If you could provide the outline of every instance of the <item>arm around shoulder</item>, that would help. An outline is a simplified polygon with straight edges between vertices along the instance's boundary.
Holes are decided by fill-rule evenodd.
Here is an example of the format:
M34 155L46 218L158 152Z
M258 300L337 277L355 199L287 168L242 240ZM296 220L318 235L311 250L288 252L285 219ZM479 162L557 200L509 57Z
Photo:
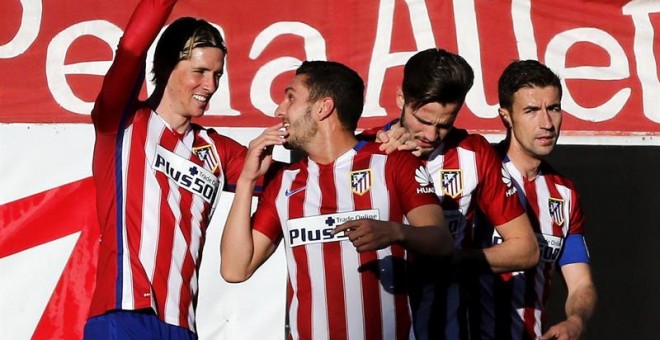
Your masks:
M490 270L495 273L501 273L528 269L536 265L539 260L539 248L537 240L532 228L527 214L524 213L506 223L495 227L497 231L503 238L502 243L483 250L483 255L489 266Z
M448 228L445 224L444 211L440 205L430 204L426 204L413 209L409 212L406 216L410 225L403 225L403 239L401 242L406 249L410 249L423 255L440 257L450 255L453 249L453 240Z

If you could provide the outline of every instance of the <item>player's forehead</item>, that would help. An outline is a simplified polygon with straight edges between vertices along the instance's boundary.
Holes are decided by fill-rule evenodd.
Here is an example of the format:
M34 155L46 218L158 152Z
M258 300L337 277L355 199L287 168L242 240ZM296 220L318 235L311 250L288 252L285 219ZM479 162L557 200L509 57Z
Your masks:
M433 124L444 124L453 121L458 110L458 103L450 103L444 104L437 102L432 102L420 106L417 110L413 110L412 113L417 119L423 122Z
M204 72L208 71L222 76L224 69L224 52L218 48L205 47L203 48L194 48L190 54L189 58L178 61L173 71L196 72Z
M559 105L561 100L559 89L554 86L548 86L542 87L536 86L522 87L514 93L512 102L513 106L522 108L531 106L536 107L556 105Z
M307 96L309 93L309 88L307 84L307 76L303 74L299 74L294 76L294 77L284 90L285 94L290 94L298 96Z

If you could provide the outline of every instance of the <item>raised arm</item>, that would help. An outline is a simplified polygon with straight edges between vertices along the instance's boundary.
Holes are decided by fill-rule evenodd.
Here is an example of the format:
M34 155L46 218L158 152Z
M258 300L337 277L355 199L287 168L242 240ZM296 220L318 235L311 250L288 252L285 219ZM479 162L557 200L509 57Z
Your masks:
M98 96L91 116L97 131L106 132L115 132L122 118L122 114L133 104L142 85L144 77L144 67L147 51L165 23L177 1L173 0L143 0L138 3L131 17L117 48L115 57L104 79L101 91Z
M241 282L247 280L267 258L271 256L276 247L272 240L260 232L253 230L251 222L251 206L254 187L260 177L265 175L272 161L271 151L273 145L282 145L282 137L287 133L278 130L283 124L278 124L267 129L258 137L250 143L242 172L237 182L234 199L227 218L220 245L221 257L221 275L227 282Z

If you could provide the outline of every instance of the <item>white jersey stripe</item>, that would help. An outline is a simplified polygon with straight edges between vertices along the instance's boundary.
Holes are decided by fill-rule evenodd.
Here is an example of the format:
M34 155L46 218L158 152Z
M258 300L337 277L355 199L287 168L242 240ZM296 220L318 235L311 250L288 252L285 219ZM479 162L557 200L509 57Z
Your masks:
M380 295L381 303L381 318L383 334L382 333L383 339L395 339L397 330L396 327L397 323L396 316L395 295L387 292L386 287L394 287L394 273L392 252L390 247L377 251L379 262L379 268L381 275ZM388 276L389 273L389 277L383 277Z
M574 202L573 202L571 194L571 190L570 188L557 184L555 186L561 197L565 200L563 207L564 213L563 212L564 218L564 223L562 227L562 234L567 235L569 230L569 226L573 224L571 217L571 208Z
M121 226L122 240L122 250L123 254L122 259L122 263L123 269L122 274L122 301L121 299L122 308L132 309L134 305L133 292L133 282L129 253L126 223L127 218L126 211L127 176L127 171L129 159L127 152L122 152L121 158L122 166L121 172L122 180L122 189L121 208L122 220L123 222ZM122 143L122 149L130 148L132 131L133 126L132 125L124 131Z
M298 271L295 262L291 245L289 243L289 237L285 234L283 238L287 246L284 249L286 257L288 274L289 281L293 290L290 303L288 321L289 322L290 336L294 339L299 339L298 328L298 316L297 312L299 307L299 302L297 298L298 283L297 280ZM280 193L276 196L276 206L283 208L278 210L281 225L284 226L289 218L289 200L283 193L287 190L291 190L292 183L299 172L297 169L293 171L285 171L282 177L282 184L280 189Z
M180 209L181 195L179 187L173 179L168 179L169 191L167 198L167 202L174 217L175 226L173 235L172 246L170 257L170 268L182 268L186 252L185 245L185 240L181 232L182 214ZM180 290L182 284L180 270L170 270L167 282L167 296L165 302L165 320L169 323L178 323L179 319ZM179 156L189 160L189 156L184 156L180 154L184 151L179 142L174 152ZM159 252L165 252L169 249L158 249Z
M476 152L459 147L457 151L458 158L463 177L463 190L469 190L463 193L459 202L461 207L468 207L472 198L472 191L467 188L477 188L480 176L477 172ZM466 211L462 211L462 215L466 213Z
M548 208L548 198L551 196L549 192L545 178L542 176L538 176L534 181L537 198L536 206L539 207L539 214L538 219L540 224L539 226L542 233L552 235L554 234L553 230L552 219Z
M385 287L394 286L394 269L392 266L393 260L390 247L377 251L380 274L384 274L381 278L380 292L381 306L381 319L383 334L383 339L392 339L396 338L396 328L391 325L397 326L395 301L395 297L386 291ZM389 194L385 186L373 185L370 191L371 204L375 207L379 207L380 219L385 221L390 220ZM386 180L385 168L386 157L382 155L372 155L370 162L370 168L374 170L374 183L384 183ZM387 332L392 330L392 334ZM385 276L389 273L389 277Z
M147 133L148 135L145 142L145 162L144 167L145 171L143 197L143 202L149 202L155 207L160 207L162 196L161 188L155 176L146 175L147 172L151 172L155 159L156 151L158 146L157 141L161 140L163 131L166 130L160 119L155 119L154 114L150 115ZM159 237L160 227L160 214L143 213L142 218L141 239L139 256L150 282L154 282L155 264L157 256L157 248ZM152 307L156 307L152 299Z
M343 269L344 295L348 339L358 339L363 336L365 330L364 311L363 299L355 297L362 297L362 287L359 272L354 270L348 270L345 268L355 268L359 267L359 255L351 242L340 242ZM350 186L347 185L343 186L336 186L336 201L339 212L354 211L355 207ZM335 178L335 183L343 183L348 176L352 168L352 159L340 169L336 169L334 176Z
M311 319L314 326L312 335L314 339L325 339L328 333L328 317L326 309L326 302L324 293L326 290L326 282L323 259L322 244L313 244L304 248L307 254L307 262L311 286L320 288L312 290L312 314ZM317 164L310 161L308 171L307 188L305 191L305 202L303 208L304 216L311 216L320 215L319 208L322 194L319 189L319 169Z

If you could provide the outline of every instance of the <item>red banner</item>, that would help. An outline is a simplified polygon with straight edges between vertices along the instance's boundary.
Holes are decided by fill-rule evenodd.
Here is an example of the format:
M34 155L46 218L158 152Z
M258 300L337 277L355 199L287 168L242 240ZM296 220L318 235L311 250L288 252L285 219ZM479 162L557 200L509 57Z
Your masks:
M401 80L402 65L415 51L436 46L462 54L475 69L476 79L459 119L461 127L484 132L503 130L497 117L497 77L512 59L537 59L547 64L561 76L565 84L563 107L566 113L563 128L566 134L644 136L660 135L660 87L657 58L660 54L657 31L660 26L660 1L525 0L467 1L336 0L330 1L181 1L175 9L174 17L185 15L203 17L222 28L230 50L221 86L201 123L205 125L236 127L262 127L272 124L271 117L292 69L304 59L324 59L340 61L356 69L367 82L365 111L360 127L370 127L381 124L397 116L394 93ZM4 83L0 96L0 123L51 123L88 122L92 103L111 60L118 40L137 0L123 0L104 2L63 0L59 1L9 0L0 4L3 19L0 25L0 70Z
M46 305L30 338L35 339L72 339L81 338L84 323L88 316L88 311L95 280L99 233L94 196L95 188L92 178L88 178L6 204L0 205L0 221L2 221L2 233L0 233L0 262L20 252L26 252L70 235L80 233L74 246L68 258L55 286L51 288L42 282L30 281L23 289L34 295L39 290L53 289ZM16 306L15 310L20 312L29 308L36 308L30 301L23 301L23 307ZM17 334L25 334L21 324L12 326L12 330ZM7 288L5 294L17 294L11 289ZM52 257L50 261L61 254L47 254ZM22 320L29 328L31 320ZM49 259L44 258L42 263L49 263ZM26 267L33 264L25 260Z

